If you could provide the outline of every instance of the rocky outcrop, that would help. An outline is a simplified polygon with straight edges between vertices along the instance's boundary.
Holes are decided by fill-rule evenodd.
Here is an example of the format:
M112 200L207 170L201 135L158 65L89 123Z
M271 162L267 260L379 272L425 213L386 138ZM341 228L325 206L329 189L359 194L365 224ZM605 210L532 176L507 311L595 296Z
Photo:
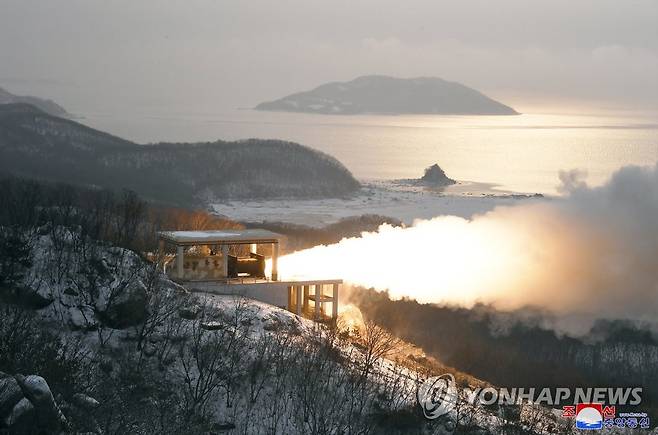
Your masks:
M67 420L57 404L47 383L42 377L35 375L23 376L19 374L12 376L0 372L0 428L8 429L15 433L58 433L66 429L68 425Z
M105 246L99 243L81 239L81 235L74 231L70 232L62 228L55 237L65 240L56 244L52 235L39 236L31 245L30 255L37 260L26 271L19 285L19 295L26 306L36 309L41 316L64 323L74 331L92 331L102 327L121 329L139 324L147 315L148 290L144 283L151 279L149 266L133 251ZM160 287L167 291L177 287L163 275L158 277ZM86 245L85 255L75 247Z
M0 372L0 417L4 422L4 417L9 415L12 410L19 401L24 397L21 389L16 380L10 376Z
M138 324L144 320L147 314L147 293L146 288L141 281L136 281L131 285L118 293L117 297L109 303L99 307L98 313L103 323L113 328L121 329Z
M424 175L420 178L419 182L422 184L437 187L445 186L455 184L456 182L455 180L448 177L438 164L434 164L426 169Z
M0 433L4 433L29 434L42 433L46 434L67 432L70 428L69 421L64 414L63 410L81 424L84 430L93 433L103 433L92 412L100 406L98 401L92 397L79 393L73 394L68 402L59 396L57 402L47 382L43 377L36 375L25 376L18 374L12 376L5 373L0 372Z
M27 287L19 290L19 296L22 302L31 307L36 309L43 308L47 306L53 302L54 298L50 292L48 288L38 287Z
M72 396L70 402L62 404L62 408L71 418L71 420L76 422L80 427L80 429L89 433L99 434L104 433L97 421L93 416L94 411L100 406L100 403L92 397L78 393L77 393Z

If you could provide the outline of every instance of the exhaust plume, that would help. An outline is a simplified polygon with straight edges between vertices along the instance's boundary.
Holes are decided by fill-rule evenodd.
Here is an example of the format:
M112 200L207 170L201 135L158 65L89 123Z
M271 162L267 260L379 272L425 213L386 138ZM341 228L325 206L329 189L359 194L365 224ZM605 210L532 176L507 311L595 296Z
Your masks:
M451 216L416 221L413 226L405 228L382 225L377 232L364 233L359 237L344 239L335 245L319 246L280 258L280 273L285 278L300 278L298 272L317 278L341 277L349 284L389 291L391 298L409 297L425 303L451 304L470 307L478 303L490 304L501 311L535 307L569 319L569 329L573 330L573 319L624 318L640 321L653 321L658 313L658 166L648 168L626 167L619 170L601 187L588 187L577 172L561 174L566 193L564 197L522 203L516 206L499 207L469 220Z

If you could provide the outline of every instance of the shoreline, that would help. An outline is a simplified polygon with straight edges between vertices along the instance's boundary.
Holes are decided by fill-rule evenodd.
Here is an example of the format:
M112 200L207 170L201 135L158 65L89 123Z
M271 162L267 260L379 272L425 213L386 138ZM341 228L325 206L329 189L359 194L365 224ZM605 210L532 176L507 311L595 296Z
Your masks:
M407 180L371 180L362 182L363 186L354 196L347 198L315 199L302 200L296 199L277 199L260 201L254 200L248 201L240 200L209 204L212 213L245 223L280 222L301 225L318 228L335 223L345 218L364 215L379 215L398 219L408 226L418 219L429 219L442 215L451 215L469 219L475 215L485 213L499 206L512 205L521 200L544 200L548 198L537 194L524 194L496 189L494 184L467 181L459 181L454 185L438 188L414 185Z

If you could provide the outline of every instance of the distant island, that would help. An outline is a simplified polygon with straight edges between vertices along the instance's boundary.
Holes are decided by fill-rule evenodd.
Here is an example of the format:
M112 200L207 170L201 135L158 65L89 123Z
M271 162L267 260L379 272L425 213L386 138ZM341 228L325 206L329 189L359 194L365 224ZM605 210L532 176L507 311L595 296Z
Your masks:
M29 104L0 104L0 173L28 178L121 190L130 189L147 199L171 205L194 206L234 199L315 198L339 197L351 194L360 188L360 184L338 160L326 154L298 144L286 141L252 139L232 142L222 141L199 143L164 143L141 145L85 126L76 122L50 115Z
M293 94L274 101L261 103L254 110L346 115L359 114L433 114L456 115L518 115L514 109L490 98L476 90L455 82L451 82L438 78L426 77L403 79L377 75L359 77L349 82L333 82L322 85L312 90Z
M65 109L53 101L48 99L44 99L32 96L21 96L15 95L0 87L0 105L7 104L23 103L30 104L51 115L60 117L69 118L73 117Z

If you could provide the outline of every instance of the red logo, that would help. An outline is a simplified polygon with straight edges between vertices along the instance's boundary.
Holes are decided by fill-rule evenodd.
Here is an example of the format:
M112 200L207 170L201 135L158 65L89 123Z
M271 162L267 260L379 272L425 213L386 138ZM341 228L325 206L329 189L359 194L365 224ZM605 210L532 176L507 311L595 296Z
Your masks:
M601 414L603 414L603 420L613 420L617 415L617 409L612 405L602 406ZM572 418L576 416L576 405L568 405L562 407L562 417L568 418ZM579 410L583 408L585 404L581 404Z
M581 403L576 405L576 429L602 429L603 425L603 406L599 403Z
M576 416L576 406L563 406L563 412L562 416L566 418L572 418Z

